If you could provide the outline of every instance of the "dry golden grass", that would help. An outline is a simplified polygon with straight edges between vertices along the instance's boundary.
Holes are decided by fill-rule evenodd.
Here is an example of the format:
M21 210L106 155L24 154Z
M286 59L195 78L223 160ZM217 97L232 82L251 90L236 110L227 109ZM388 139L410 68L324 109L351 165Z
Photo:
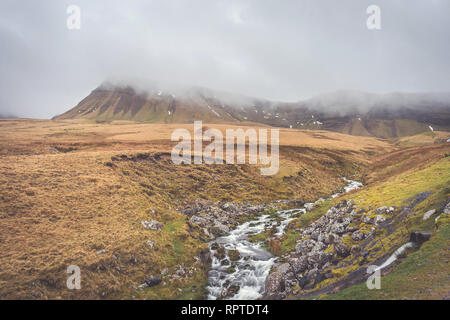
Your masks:
M157 161L113 161L113 167L106 166L112 157L123 154L130 155L146 152L169 152L174 144L169 141L172 130L182 127L192 130L192 125L139 124L125 121L102 124L78 121L25 120L0 120L0 298L80 298L173 298L184 295L175 289L188 287L205 280L205 272L199 272L194 278L169 284L165 287L152 289L140 294L129 287L140 284L145 276L158 273L164 268L172 269L179 264L190 266L197 265L193 258L204 245L196 230L189 230L184 217L174 209L194 200L270 202L278 199L297 198L309 201L335 192L343 183L340 177L355 174L360 177L371 161L371 156L395 149L390 143L378 139L352 136L322 131L280 130L281 160L279 173L272 177L261 177L258 167L247 165L198 165L174 166L166 156ZM72 264L80 266L82 273L82 289L78 291L67 290L65 284L67 278L66 267ZM164 223L163 231L144 230L139 222L153 218ZM234 126L204 124L205 127L224 129ZM148 247L147 240L155 241L155 250ZM199 290L190 297L200 298L203 292Z

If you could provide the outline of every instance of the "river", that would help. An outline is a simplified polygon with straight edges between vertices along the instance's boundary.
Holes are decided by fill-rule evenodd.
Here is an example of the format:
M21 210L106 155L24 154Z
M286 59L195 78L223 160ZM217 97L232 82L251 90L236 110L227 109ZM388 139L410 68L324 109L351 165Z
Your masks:
M238 291L227 297L227 299L239 300L248 299L258 299L263 295L264 291L265 280L269 273L272 267L276 262L277 258L263 248L263 242L250 242L249 237L253 235L261 233L270 228L276 226L276 231L275 236L280 237L283 235L287 226L293 219L306 212L308 207L312 206L316 203L307 203L301 208L277 211L275 215L262 215L251 221L246 222L238 226L228 234L214 240L210 244L216 243L228 250L238 250L240 254L240 258L236 261L232 261L226 252L225 258L220 260L215 256L216 250L211 249L212 262L207 289L208 293L207 298L214 300L222 297L223 289L231 284L238 286ZM347 185L344 189L344 193L361 187L363 183L347 179L343 178ZM342 194L337 192L330 197L334 198ZM323 198L316 201L323 201ZM230 266L234 267L230 271Z

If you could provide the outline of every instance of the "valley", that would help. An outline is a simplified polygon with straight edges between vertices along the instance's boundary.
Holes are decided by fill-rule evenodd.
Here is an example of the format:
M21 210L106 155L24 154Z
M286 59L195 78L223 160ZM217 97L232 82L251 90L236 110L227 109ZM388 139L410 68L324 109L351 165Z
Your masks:
M450 171L448 133L440 131L393 139L358 136L329 131L280 128L280 170L274 176L261 176L258 165L239 165L201 164L173 165L169 153L176 143L170 141L171 131L183 127L193 133L193 124L147 123L119 120L101 123L87 119L54 120L0 119L0 196L0 298L5 299L206 299L213 291L216 298L248 297L253 298L297 299L374 298L410 299L447 298L449 290L448 273L449 224L448 211ZM221 290L212 289L211 274L222 259L222 272L239 277L246 269L245 256L263 255L269 265L260 278L258 295L245 295L250 289L241 290L233 281L219 280ZM402 256L383 273L381 290L368 290L365 285L365 267L384 261L416 232L431 233L430 239ZM79 265L82 277L80 290L67 290L67 267L71 265ZM246 122L234 124L204 122L205 128L270 128L265 124ZM349 181L342 177L364 183L357 190L346 190ZM263 251L248 254L244 249L255 246ZM335 243L325 239L329 232L337 235ZM435 210L429 219L422 219L429 210ZM232 236L240 240L227 247Z

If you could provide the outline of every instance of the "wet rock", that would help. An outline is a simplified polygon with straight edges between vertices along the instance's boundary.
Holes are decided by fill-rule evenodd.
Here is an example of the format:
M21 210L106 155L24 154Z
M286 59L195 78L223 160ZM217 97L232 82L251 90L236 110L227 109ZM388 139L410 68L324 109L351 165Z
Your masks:
M231 266L227 268L225 272L226 272L230 274L235 272L236 270L235 266Z
M414 232L412 232L410 236L410 241L419 245L426 241L428 241L432 235L432 233L429 233L418 231Z
M163 225L163 224L155 220L146 220L141 222L144 228L152 230L158 230L162 229Z
M237 294L239 292L240 288L241 287L237 284L233 284L229 287L228 292L231 293L233 295Z
M146 285L150 287L160 284L162 280L163 279L157 276L153 276L153 275L144 280Z
M436 213L436 211L437 210L433 209L428 211L424 214L423 219L424 220L425 220L429 219L432 215Z
M240 259L240 252L237 250L229 250L228 253L228 255L231 261L236 261Z
M215 253L214 252L214 256L221 260L225 258L226 254L225 249L224 247L219 247Z

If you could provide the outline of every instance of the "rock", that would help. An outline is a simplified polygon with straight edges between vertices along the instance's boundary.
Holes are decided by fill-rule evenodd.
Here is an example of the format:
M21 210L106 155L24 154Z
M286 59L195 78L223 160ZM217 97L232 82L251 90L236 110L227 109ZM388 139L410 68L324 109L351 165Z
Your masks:
M424 220L425 220L429 219L432 215L436 213L436 211L437 210L433 209L428 211L424 214L423 219Z
M232 211L236 211L237 209L236 205L232 202L227 202L229 203L226 203L222 205L221 204L221 209L226 211L228 212Z
M146 220L141 222L144 228L152 230L158 230L162 229L163 225L163 224L155 220Z
M410 241L419 245L428 240L429 240L432 235L432 233L428 233L419 231L414 231L416 232L412 232L410 236Z
M331 226L330 231L331 232L339 235L345 233L345 225L341 223L336 223Z
M298 279L298 283L299 287L303 289L310 281L310 279L306 276L299 276Z
M227 290L227 295L225 296L230 297L231 297L238 293L240 289L240 286L237 284L232 284Z
M161 275L165 276L166 275L168 274L168 269L166 268L161 271Z
M95 253L98 255L104 254L107 252L103 249L100 250Z
M277 272L278 272L282 274L284 274L288 273L291 267L289 263L284 263L279 266L278 265Z
M215 253L214 254L217 258L221 260L225 258L225 248L223 247L219 247Z
M308 254L308 259L307 259L309 267L320 268L331 260L332 256L330 253L319 251L312 252Z
M336 252L339 256L344 258L348 256L350 253L350 251L348 247L342 242L338 242L334 244L334 249L335 247Z
M200 251L199 256L199 260L202 265L209 265L211 262L211 255L210 250L206 249L204 249Z
M357 245L353 245L350 250L351 255L355 256L359 256L360 252L361 252L361 248Z
M443 211L444 214L450 214L450 200L446 205Z
M145 283L150 287L157 285L160 283L161 283L162 280L163 279L157 276L153 276L153 275L145 279Z
M228 253L228 255L231 261L236 261L240 259L240 252L237 250L229 250Z
M376 214L381 214L386 213L389 209L388 207L384 206L377 208L375 211Z
M314 208L314 203L306 203L305 202L304 207L307 211L312 211Z
M208 224L208 220L202 217L198 216L193 216L188 220L191 222L202 227L206 227Z
M229 232L230 231L229 227L226 226L219 222L216 223L216 224L208 229L208 231L212 234L217 237L225 234Z
M291 269L294 273L295 274L300 273L306 270L308 266L307 258L303 256L299 258L294 260L291 264Z
M358 230L358 231L353 232L351 238L355 241L360 241L364 239L365 237L364 233L362 233L362 232Z
M229 266L225 271L225 272L230 274L235 272L236 270L235 266Z
M369 213L365 213L361 215L361 221L367 224L373 224L373 220L374 220L370 215Z
M378 224L383 222L387 220L386 219L383 215L379 215L375 216L374 220L374 224L378 225Z
M277 272L273 272L266 278L265 285L265 291L266 295L271 295L276 293L283 292L285 289L285 281L284 277L281 273Z
M150 240L147 240L146 243L150 248L154 248L154 242Z

